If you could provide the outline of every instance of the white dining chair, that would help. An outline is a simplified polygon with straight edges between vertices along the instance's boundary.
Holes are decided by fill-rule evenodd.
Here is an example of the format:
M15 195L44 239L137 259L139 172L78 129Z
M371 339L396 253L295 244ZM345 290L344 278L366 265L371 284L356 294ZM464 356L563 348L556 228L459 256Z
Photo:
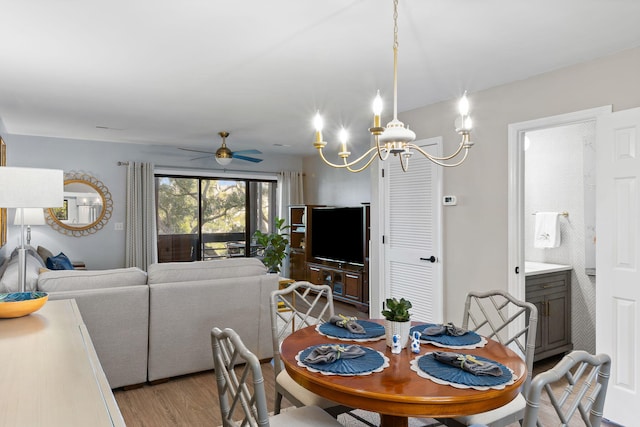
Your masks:
M437 419L439 422L450 427L471 426L475 424L485 425L489 427L504 427L512 423L520 422L523 418L526 405L525 396L531 380L538 318L537 309L532 303L521 301L504 291L496 290L482 293L478 292L470 292L466 298L462 327L499 342L513 349L524 359L527 369L527 377L520 392L515 399L500 408L477 414L452 418Z
M603 411L610 372L611 360L609 356L605 354L592 355L584 351L573 351L567 355L551 369L535 376L531 382L527 396L523 427L538 427L549 425L569 425L574 415L579 414L586 427L599 427L602 421ZM553 421L549 418L544 420L539 410L542 403L543 391L554 409ZM559 386L552 388L552 384Z
M275 413L279 414L283 397L297 407L312 405L320 407L332 415L336 416L352 409L322 397L304 388L290 377L283 365L280 354L280 344L289 334L303 328L326 322L334 313L333 297L331 287L327 285L316 285L306 281L297 281L282 289L271 292L270 306L271 312L275 381Z
M218 391L220 411L222 417L223 427L253 426L274 427L278 426L287 427L293 426L308 427L331 427L342 426L333 417L321 409L314 406L307 406L290 410L276 416L269 416L263 376L259 360L255 355L248 350L236 332L229 328L222 330L216 327L211 330L211 338L216 380Z

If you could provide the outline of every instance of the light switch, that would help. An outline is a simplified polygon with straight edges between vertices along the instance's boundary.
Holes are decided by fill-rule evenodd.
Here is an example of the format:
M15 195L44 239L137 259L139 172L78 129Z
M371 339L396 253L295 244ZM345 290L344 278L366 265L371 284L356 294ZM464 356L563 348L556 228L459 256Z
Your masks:
M443 197L443 205L448 206L454 206L458 203L457 202L456 196L450 195Z
M124 227L122 222L116 222L114 226L115 231L123 231Z

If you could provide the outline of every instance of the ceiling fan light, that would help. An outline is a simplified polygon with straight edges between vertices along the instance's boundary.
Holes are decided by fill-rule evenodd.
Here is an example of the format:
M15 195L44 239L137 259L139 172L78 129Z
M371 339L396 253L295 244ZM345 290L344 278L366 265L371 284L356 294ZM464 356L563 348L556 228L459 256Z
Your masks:
M231 157L219 157L217 155L215 159L217 163L223 166L229 165L231 163L232 159Z
M215 159L217 163L224 166L230 164L233 158L233 153L226 146L226 145L223 140L223 146L222 146L217 150L215 155Z

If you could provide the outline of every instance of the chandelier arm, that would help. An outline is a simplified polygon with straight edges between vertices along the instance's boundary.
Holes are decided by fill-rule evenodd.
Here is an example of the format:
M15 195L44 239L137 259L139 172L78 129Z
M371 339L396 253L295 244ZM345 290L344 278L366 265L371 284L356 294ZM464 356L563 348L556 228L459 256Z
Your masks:
M408 170L408 166L409 156L405 156L401 155L399 157L400 163L402 167L403 172L407 172ZM404 162L403 160L404 158Z
M374 140L377 151L378 156L380 160L385 161L388 157L390 153L390 151L386 148L383 150L379 143L379 139L378 135L374 135ZM385 154L382 153L384 150Z
M436 164L443 167L455 167L461 165L466 159L468 155L469 149L470 147L466 146L468 147L464 147L464 152L462 158L455 163L445 163L440 159L436 157L430 155L418 147L416 147L417 151L418 151L431 161Z
M335 168L346 168L346 166L344 165L335 164L327 160L323 153L322 148L318 148L318 152L322 160L328 165Z
M366 164L359 168L354 169L350 167L347 167L347 170L351 172L357 173L362 171L369 167L376 157L376 155L374 152L369 159Z
M317 148L321 158L326 164L335 168L347 168L354 166L359 163L369 155L373 153L377 149L376 147L372 147L360 157L350 162L347 162L347 156L343 157L344 161L344 164L336 164L331 162L327 160L323 153L323 149L321 148ZM367 164L368 165L372 162L369 160ZM372 156L375 157L375 154Z
M456 151L450 155L442 157L438 157L430 154L425 151L420 147L412 143L405 145L409 148L414 149L418 151L426 157L431 160L444 161L452 159L459 155L462 150L465 146L464 141L461 141Z

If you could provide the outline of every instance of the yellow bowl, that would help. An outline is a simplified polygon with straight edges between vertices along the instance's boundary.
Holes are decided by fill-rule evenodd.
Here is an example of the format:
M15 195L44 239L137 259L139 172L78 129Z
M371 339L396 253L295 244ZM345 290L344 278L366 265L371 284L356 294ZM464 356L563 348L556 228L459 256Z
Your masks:
M25 316L38 310L45 304L48 299L48 294L43 292L17 292L13 293L0 293L0 318L13 318Z

